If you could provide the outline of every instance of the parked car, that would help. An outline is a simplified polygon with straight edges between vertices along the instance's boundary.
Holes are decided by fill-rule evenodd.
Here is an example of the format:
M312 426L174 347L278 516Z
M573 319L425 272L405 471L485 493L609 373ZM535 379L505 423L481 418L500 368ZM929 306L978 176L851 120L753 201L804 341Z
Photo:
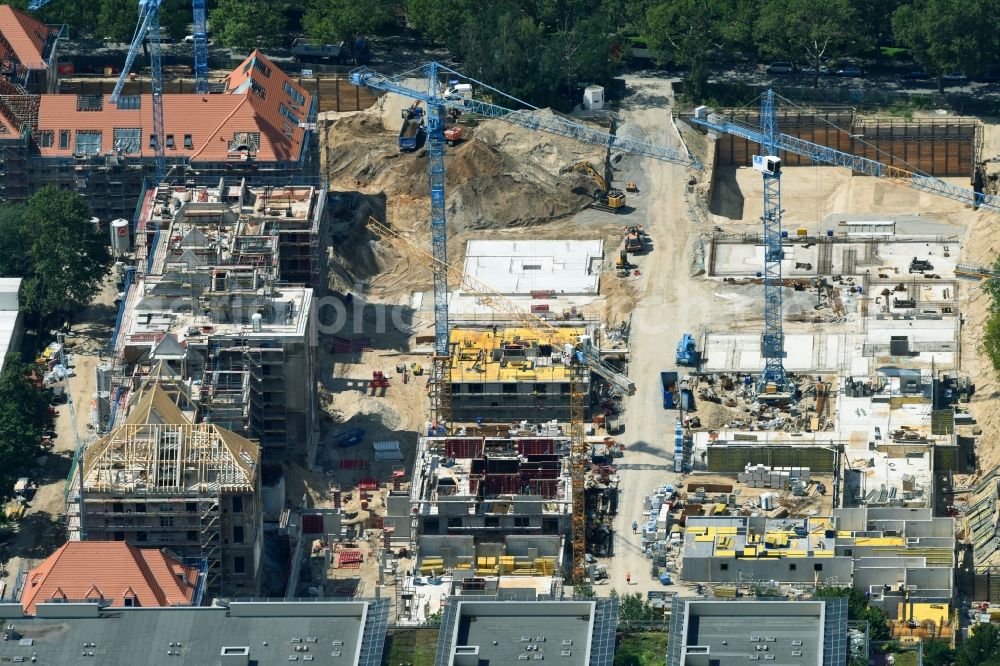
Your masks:
M767 74L791 74L795 72L795 67L791 62L781 61L774 61L766 68Z
M862 69L858 66L854 65L848 65L838 70L836 75L846 77L863 77L864 73Z
M829 67L825 65L821 65L819 68L819 74L822 76L826 76L831 74L831 71ZM805 67L800 70L802 74L811 76L815 74L815 68L811 66L809 67Z
M925 80L929 78L924 70L917 68L919 69L914 69L907 72L902 76L903 79L910 80Z
M958 71L954 71L946 74L942 76L942 80L946 82L964 82L968 80L964 72Z

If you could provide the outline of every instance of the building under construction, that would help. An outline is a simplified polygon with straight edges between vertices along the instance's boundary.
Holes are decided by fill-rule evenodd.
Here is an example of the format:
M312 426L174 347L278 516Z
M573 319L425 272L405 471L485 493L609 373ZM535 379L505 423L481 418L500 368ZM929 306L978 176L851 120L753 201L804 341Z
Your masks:
M70 539L121 541L143 547L168 548L182 557L207 563L207 588L212 594L251 595L258 592L263 530L259 482L259 446L219 425L194 422L183 386L164 377L163 364L133 395L125 409L124 419L109 433L89 446L83 455L76 482L76 501L70 503Z
M408 534L410 546L417 549L420 572L452 571L458 576L495 575L560 575L564 539L571 530L572 506L572 487L568 460L569 442L564 436L525 435L505 437L430 437L420 439L409 493L395 492L388 497L386 524L392 526L394 538L404 540Z
M312 187L249 188L242 182L228 186L223 182L216 188L158 187L144 197L135 234L134 266L126 275L126 289L112 343L113 365L102 370L111 374L107 414L98 419L101 430L109 430L147 374L161 362L185 385L200 419L220 425L260 442L263 447L304 446L311 458L318 440L316 385L307 379L315 376L317 342L314 291L309 285L323 285L325 260L325 195Z
M451 331L451 390L453 417L456 422L508 423L525 419L535 422L555 420L566 422L570 420L570 394L573 371L567 362L566 349L591 332L591 327L579 324L532 329L500 324L486 327L454 327ZM582 393L589 396L589 372L575 380L585 383Z
M247 178L257 184L285 184L292 178L300 180L311 173L316 106L313 96L279 69L256 50L208 94L163 94L164 138L154 135L152 95L122 95L117 104L111 104L108 95L35 94L8 78L0 81L0 199L21 201L48 184L80 193L100 219L131 218L145 181L154 177L156 146L162 140L170 177L180 182L217 182L220 177Z

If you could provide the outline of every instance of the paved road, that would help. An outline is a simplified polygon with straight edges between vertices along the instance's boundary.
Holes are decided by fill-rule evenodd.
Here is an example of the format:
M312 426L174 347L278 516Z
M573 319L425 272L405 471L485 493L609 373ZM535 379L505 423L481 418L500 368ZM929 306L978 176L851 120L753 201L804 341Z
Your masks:
M651 563L642 553L640 536L632 534L631 521L642 523L642 497L663 483L675 483L678 477L673 472L673 426L678 412L662 409L659 372L674 368L674 349L683 331L697 333L708 321L707 303L713 298L708 283L691 277L693 247L702 230L692 229L685 204L684 191L689 175L683 166L650 160L624 167L615 181L636 180L642 194L629 200L637 209L628 215L627 224L645 223L653 243L652 251L636 259L640 272L640 295L633 317L630 343L632 358L630 372L637 385L637 394L626 401L626 432L618 439L626 445L625 455L618 460L621 494L615 528L615 556L606 561L611 584L597 588L600 593L665 589L651 577ZM669 84L659 79L628 80L628 84L639 91L622 115L625 120L619 132L664 145L677 147L681 144L669 120ZM632 585L625 583L630 572Z

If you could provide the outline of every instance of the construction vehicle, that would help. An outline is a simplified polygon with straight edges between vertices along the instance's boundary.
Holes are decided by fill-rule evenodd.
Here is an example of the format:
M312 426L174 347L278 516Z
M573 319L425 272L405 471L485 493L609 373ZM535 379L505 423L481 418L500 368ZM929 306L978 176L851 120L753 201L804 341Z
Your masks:
M443 132L445 140L448 146L453 146L460 142L463 138L463 131L461 127L452 125L454 126L447 127Z
M590 207L617 213L623 212L625 205L625 194L620 190L609 187L609 179L601 175L589 161L582 161L563 168L560 173L575 171L587 174L594 180L597 187L593 192L593 202Z
M697 366L698 362L698 354L696 350L696 344L694 338L690 333L684 333L677 346L675 360L677 365L682 366Z
M933 270L933 266L929 260L922 260L915 257L911 261L908 271L910 273L920 273Z
M628 226L624 227L624 238L625 250L634 254L643 252L646 244L646 235L642 225Z
M627 277L629 271L637 267L636 264L630 263L627 250L622 250L616 262L616 268L620 273L624 273Z
M384 396L386 391L390 385L388 380L383 371L376 371L378 370L372 372L372 379L369 383L369 387L371 390L371 395L374 396L378 393Z
M399 134L399 150L402 152L411 152L417 150L421 142L422 135L425 131L424 127L424 113L419 101L414 101L412 105L402 111L403 124L401 126Z

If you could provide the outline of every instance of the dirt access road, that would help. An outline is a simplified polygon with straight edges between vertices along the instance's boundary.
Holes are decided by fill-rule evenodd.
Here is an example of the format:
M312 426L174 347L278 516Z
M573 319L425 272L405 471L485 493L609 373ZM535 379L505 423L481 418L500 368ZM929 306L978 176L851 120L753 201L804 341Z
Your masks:
M631 521L642 523L642 497L663 483L675 483L678 477L673 472L673 426L678 412L662 409L659 372L674 368L674 349L683 332L696 333L711 320L713 307L729 307L713 296L710 282L691 277L692 260L700 233L710 230L693 228L685 202L684 191L690 175L686 167L659 161L634 159L617 181L636 180L642 193L628 202L636 207L622 223L646 225L654 249L634 260L641 272L638 283L639 294L633 316L630 341L631 355L630 373L637 386L636 395L626 399L626 430L618 439L627 446L623 457L618 460L621 493L615 528L615 556L603 561L607 564L610 582L597 588L599 594L648 591L665 587L651 577L651 562L642 555L640 536L632 534ZM679 149L682 144L669 119L672 92L668 82L655 79L627 79L628 87L636 91L626 102L620 134ZM632 585L625 583L630 572Z

